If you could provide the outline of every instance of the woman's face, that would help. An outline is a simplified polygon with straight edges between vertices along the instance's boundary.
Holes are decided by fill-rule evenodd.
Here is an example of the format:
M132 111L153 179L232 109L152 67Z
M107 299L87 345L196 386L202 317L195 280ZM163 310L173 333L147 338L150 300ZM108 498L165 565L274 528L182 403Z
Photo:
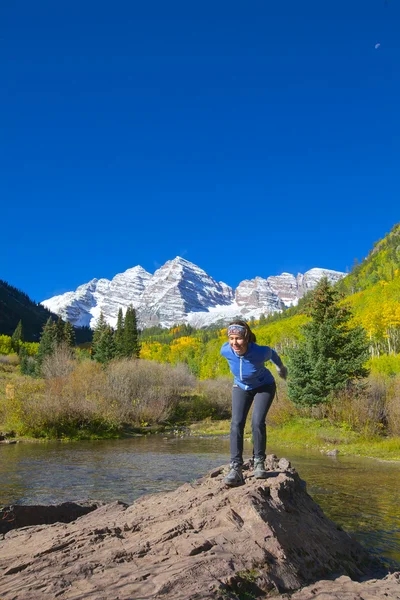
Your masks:
M239 336L235 334L229 336L229 343L231 347L237 354L241 355L245 353L247 349L248 344L246 340L242 337Z

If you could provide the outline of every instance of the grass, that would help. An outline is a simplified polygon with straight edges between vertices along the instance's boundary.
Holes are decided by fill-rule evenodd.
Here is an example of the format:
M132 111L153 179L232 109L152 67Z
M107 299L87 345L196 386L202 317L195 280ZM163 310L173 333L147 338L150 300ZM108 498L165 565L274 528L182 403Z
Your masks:
M268 444L286 447L314 449L325 452L336 449L343 455L363 456L386 460L400 461L400 437L367 436L350 430L345 426L341 427L324 420L297 417L279 426L268 426ZM229 434L230 420L218 421L206 420L189 426L193 435L216 435ZM250 419L246 422L245 437L251 437L251 430Z

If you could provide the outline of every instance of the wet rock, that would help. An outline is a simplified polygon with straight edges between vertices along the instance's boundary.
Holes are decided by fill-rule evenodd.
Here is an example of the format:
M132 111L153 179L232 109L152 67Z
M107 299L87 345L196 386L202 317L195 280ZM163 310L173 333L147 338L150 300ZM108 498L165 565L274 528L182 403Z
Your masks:
M222 480L229 467L217 469L199 481L185 484L173 492L155 494L141 497L131 507L118 502L102 506L70 523L56 523L8 531L0 545L0 586L2 600L48 600L56 598L95 600L114 598L121 600L140 598L172 600L198 600L206 598L265 597L271 594L290 594L319 579L343 576L360 578L377 566L364 549L328 519L307 493L301 480L289 462L271 455L265 462L275 476L264 480L255 480L250 467L244 471L245 484L237 488L227 488Z
M326 452L327 457L328 456L332 456L335 457L339 454L339 450L337 449L333 449L331 450Z
M58 522L68 523L94 510L99 507L99 503L83 505L70 502L57 505L44 506L38 505L13 505L0 508L0 533L4 534L13 529L35 525L50 524Z

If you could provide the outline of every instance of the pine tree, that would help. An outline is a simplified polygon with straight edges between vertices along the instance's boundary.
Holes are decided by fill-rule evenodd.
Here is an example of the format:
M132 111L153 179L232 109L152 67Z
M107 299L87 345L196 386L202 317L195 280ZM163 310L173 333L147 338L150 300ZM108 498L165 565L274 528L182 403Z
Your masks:
M125 349L124 338L124 320L122 308L119 308L118 315L117 323L117 327L115 332L115 336L116 356L120 358L124 356Z
M93 335L92 346L92 357L95 358L96 356L97 348L103 333L107 327L107 323L104 316L103 312L101 310L99 318L94 329Z
M58 345L64 342L65 340L65 334L64 330L65 324L63 320L59 317L56 323L55 329L56 333L56 344Z
M37 356L37 374L40 375L41 369L42 364L45 357L52 354L56 345L56 337L57 333L56 329L56 325L50 316L43 328L40 340Z
M99 339L97 343L95 357L95 361L105 364L111 360L116 357L116 347L114 337L114 331L110 326L106 326Z
M124 355L127 357L131 357L138 358L140 354L140 345L138 331L137 327L136 312L131 304L127 309L125 317L124 338Z
M266 317L264 313L261 313L259 319L259 325L264 325L266 322Z
M348 325L352 315L350 310L345 304L339 304L341 297L338 291L331 286L326 278L322 278L311 297L308 313L312 320L303 327L304 340L295 348L289 350L289 378L288 385L289 395L295 404L302 406L311 406L331 401L333 392L346 388L350 382L367 376L369 371L364 366L369 356L368 341L364 329L360 326L352 328Z
M75 333L74 329L72 325L69 321L66 321L64 325L64 339L67 345L72 348L76 345Z
M20 359L20 372L25 375L28 375L34 377L37 372L37 364L34 357L28 355L28 353L24 347L22 346L19 353Z
M23 320L20 320L13 334L11 339L12 347L15 352L19 353L20 347L24 340L22 321Z

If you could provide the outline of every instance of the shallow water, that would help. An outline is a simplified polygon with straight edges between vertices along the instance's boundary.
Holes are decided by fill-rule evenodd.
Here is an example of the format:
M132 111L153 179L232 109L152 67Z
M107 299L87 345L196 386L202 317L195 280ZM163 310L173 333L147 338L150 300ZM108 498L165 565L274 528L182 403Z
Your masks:
M143 494L174 489L182 483L196 479L212 468L229 462L229 441L226 437L198 438L151 435L124 440L4 445L0 445L0 505L15 504L42 504L91 499L109 502L117 499L130 503ZM287 457L307 484L308 491L321 506L327 515L388 563L400 569L400 464L355 457L328 457L316 452L275 448L268 448L268 452ZM248 443L245 449L248 457L251 453L251 447Z

